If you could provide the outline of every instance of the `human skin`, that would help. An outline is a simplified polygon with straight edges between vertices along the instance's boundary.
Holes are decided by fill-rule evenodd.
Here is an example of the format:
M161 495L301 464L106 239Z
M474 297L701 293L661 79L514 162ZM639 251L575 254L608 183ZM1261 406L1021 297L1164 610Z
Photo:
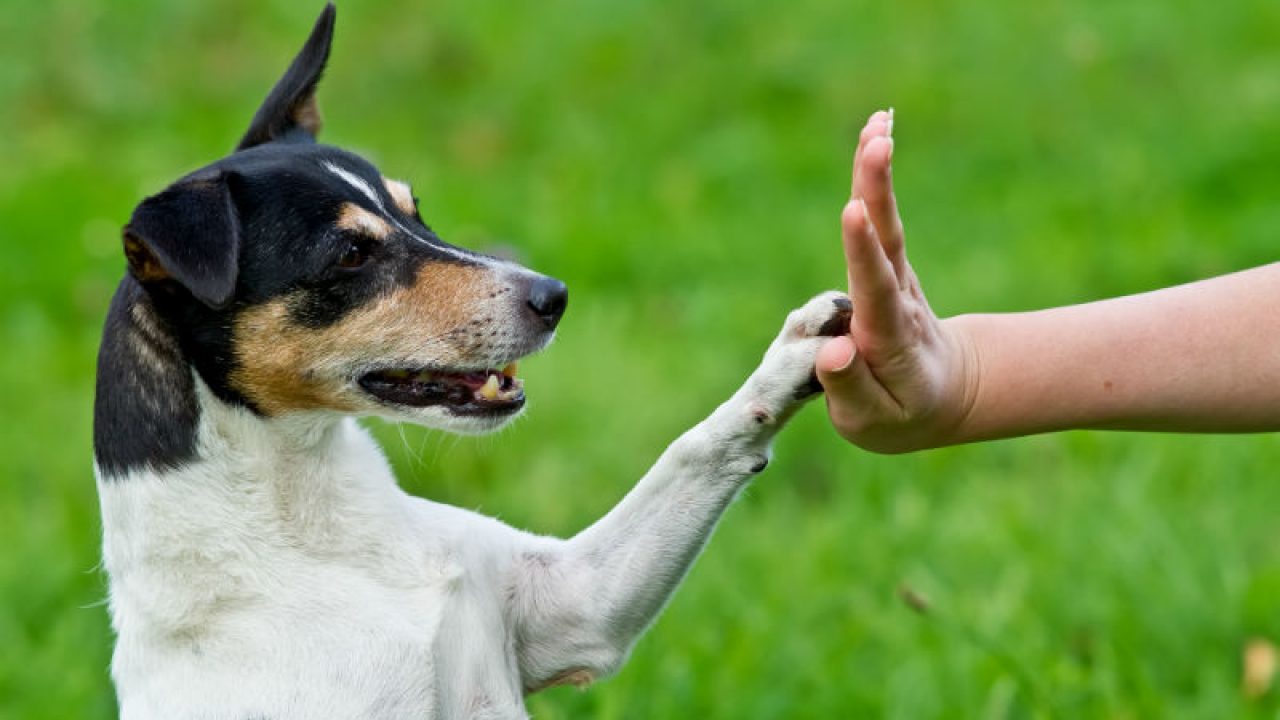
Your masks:
M1025 313L963 315L940 320L930 308L906 254L903 228L892 186L892 112L876 112L860 134L854 165L851 198L842 211L842 235L854 312L849 335L829 340L816 358L816 372L825 389L829 417L839 433L851 443L875 452L896 453L976 441L1080 428L1185 432L1247 432L1280 430L1280 263L1142 294Z

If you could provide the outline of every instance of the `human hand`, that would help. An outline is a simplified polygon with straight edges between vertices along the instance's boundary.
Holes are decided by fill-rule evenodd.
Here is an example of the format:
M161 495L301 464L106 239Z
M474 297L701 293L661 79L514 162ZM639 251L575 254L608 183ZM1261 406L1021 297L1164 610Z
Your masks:
M961 326L940 321L931 310L906 256L903 229L892 187L893 110L873 114L862 131L854 161L851 198L842 211L843 245L847 263L849 289L854 306L849 335L829 340L817 354L815 372L825 391L829 416L837 431L851 443L876 452L899 453L953 443L976 395L977 373L975 353Z

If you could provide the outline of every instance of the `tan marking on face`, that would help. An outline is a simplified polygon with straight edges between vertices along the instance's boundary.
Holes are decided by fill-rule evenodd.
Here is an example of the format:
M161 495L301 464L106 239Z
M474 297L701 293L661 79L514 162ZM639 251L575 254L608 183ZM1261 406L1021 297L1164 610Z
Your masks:
M375 213L365 209L356 204L348 202L343 204L336 224L339 228L364 234L377 239L383 239L391 234L391 226L385 219Z
M344 395L344 387L340 379L317 371L315 365L324 366L323 358L308 345L305 332L290 319L286 301L277 300L243 314L239 317L233 334L238 364L229 377L230 383L267 415L276 415L292 410L312 410L326 408L342 411L351 411L356 408Z
M404 182L383 177L383 183L388 192L399 209L407 215L412 216L416 215L417 211L416 205L413 199L411 188Z
M288 298L278 299L240 314L233 333L238 365L229 378L232 384L268 416L295 410L331 409L351 413L373 401L352 383L354 374L373 365L401 362L445 367L469 365L465 331L476 321L497 313L490 298L497 286L491 272L482 268L441 263L423 265L413 285L393 292L351 312L336 324L318 329L303 327L290 318Z

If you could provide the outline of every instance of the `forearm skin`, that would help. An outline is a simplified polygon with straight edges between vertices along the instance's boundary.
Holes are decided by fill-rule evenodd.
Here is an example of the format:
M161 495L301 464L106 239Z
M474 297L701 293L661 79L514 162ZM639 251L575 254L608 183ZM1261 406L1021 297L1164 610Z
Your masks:
M1028 313L958 316L945 321L963 341L971 368L967 411L949 444L1081 428L1183 432L1248 432L1280 430L1280 263L1148 293Z

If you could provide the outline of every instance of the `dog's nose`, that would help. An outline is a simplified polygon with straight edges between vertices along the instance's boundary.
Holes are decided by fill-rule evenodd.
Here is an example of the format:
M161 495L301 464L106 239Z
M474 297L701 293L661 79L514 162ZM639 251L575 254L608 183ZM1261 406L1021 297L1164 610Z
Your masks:
M538 317L548 330L554 330L566 308L568 291L564 283L556 279L545 276L539 276L530 285L527 303L532 312Z

